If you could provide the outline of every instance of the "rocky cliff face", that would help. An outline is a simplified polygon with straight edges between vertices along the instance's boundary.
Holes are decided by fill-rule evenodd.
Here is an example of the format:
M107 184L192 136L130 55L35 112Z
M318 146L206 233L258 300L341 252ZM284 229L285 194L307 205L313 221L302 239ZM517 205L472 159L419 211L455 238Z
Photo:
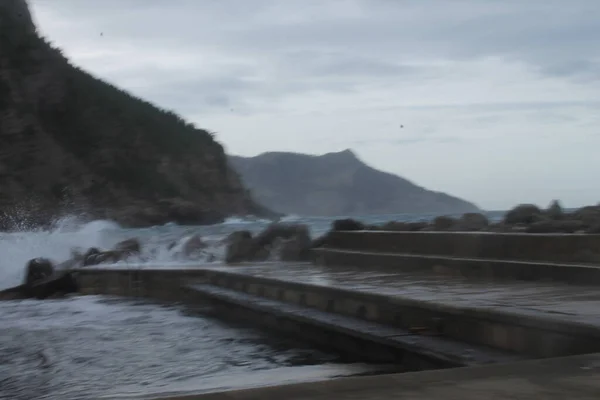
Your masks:
M197 128L172 113L158 108L94 77L69 63L59 50L52 47L38 35L25 0L0 0L0 212L10 216L15 208L30 214L36 223L44 224L61 212L71 212L75 206L95 218L110 218L133 227L175 221L181 223L211 223L233 214L250 214L263 215L267 212L252 200L236 173L229 168L222 146L206 131ZM10 217L0 219L0 229L10 229Z
M414 184L398 176L373 169L359 160L351 150L316 156L291 153L267 153L251 158L230 156L230 163L239 173L258 201L276 211L289 214L321 216L410 213L465 213L479 210L474 204L446 194L425 189Z

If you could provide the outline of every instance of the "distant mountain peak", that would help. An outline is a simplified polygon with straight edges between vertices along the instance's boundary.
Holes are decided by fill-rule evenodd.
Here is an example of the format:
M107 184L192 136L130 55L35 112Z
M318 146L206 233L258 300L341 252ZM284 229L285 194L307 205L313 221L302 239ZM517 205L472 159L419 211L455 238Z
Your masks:
M335 153L336 152L330 153L327 154L336 154L340 156L356 158L358 158L355 152L351 149L345 149L345 150Z
M319 155L312 155L284 152L272 152L254 157L229 157L229 162L242 178L245 184L262 204L282 213L311 216L352 216L369 214L422 213L450 214L479 211L474 204L446 194L427 190L399 176L374 169L360 160L353 150L346 150Z

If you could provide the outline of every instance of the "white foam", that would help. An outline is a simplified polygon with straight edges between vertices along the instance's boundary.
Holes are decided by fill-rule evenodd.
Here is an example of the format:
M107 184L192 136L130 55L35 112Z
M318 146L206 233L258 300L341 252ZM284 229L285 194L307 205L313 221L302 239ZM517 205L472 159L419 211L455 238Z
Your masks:
M267 224L271 222L270 220L264 219L259 218L251 216L247 216L243 217L232 217L226 218L224 222L223 221L223 225L241 225L258 224L256 223L263 224Z
M74 250L84 252L92 247L107 250L113 248L116 243L122 240L135 237L142 242L142 254L125 262L103 266L110 267L125 267L148 268L160 266L160 268L179 268L183 265L193 265L220 262L224 255L223 235L208 235L200 233L201 238L208 246L205 251L192 260L186 260L181 251L185 241L195 234L199 234L200 227L184 227L172 224L150 228L131 230L123 229L114 221L100 220L84 222L78 216L67 216L54 222L50 230L27 230L27 224L15 225L23 227L22 231L11 233L0 233L0 290L18 285L22 282L25 264L34 257L47 257L55 263L61 263L71 258ZM236 230L233 225L227 231Z
M289 214L291 215L286 215L280 219L280 222L284 222L288 223L293 222L297 222L301 220L303 218L299 216L294 214Z
M46 257L57 263L68 260L71 256L73 249L87 249L91 247L107 247L111 244L110 237L102 233L109 229L118 229L119 225L108 221L95 221L87 223L80 222L77 217L69 216L56 221L51 230L26 231L11 233L0 233L0 289L2 289L20 284L22 280L25 265L31 259L37 257Z

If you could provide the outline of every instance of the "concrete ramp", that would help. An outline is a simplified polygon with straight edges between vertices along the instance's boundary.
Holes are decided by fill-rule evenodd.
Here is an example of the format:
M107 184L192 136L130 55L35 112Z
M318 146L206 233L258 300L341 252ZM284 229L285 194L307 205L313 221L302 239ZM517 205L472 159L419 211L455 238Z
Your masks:
M186 287L201 296L213 300L213 305L219 308L221 315L228 315L238 320L245 320L273 329L281 331L330 349L336 349L342 353L349 354L359 359L380 363L396 363L404 366L409 370L419 370L437 368L480 365L499 362L512 362L523 359L523 357L481 346L471 345L446 338L434 331L404 329L330 312L323 311L309 307L267 298L264 291L259 295L253 295L211 284L194 284Z

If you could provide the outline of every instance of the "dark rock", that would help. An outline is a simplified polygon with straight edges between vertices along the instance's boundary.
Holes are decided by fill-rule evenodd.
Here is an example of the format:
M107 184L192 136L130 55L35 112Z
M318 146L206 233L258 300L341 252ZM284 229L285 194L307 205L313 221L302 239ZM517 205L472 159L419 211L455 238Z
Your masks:
M573 220L581 221L586 227L590 228L600 224L600 206L587 206L579 209L570 214L569 214L564 217Z
M521 224L531 224L543 220L544 218L543 212L536 205L530 204L521 204L512 209L505 214L504 219L504 223L512 225Z
M254 245L252 234L248 231L237 231L230 234L226 240L227 245L226 248L226 254L225 259L226 263L230 263L241 262L249 259L252 257L253 243Z
M51 297L59 297L71 293L75 293L80 289L71 271L62 271L56 273L49 277L39 282L36 282L30 289L30 296L39 299L45 299Z
M308 231L306 226L297 224L292 224L272 223L264 230L256 236L255 241L255 245L258 247L264 247L270 245L277 238L287 239L291 238Z
M455 227L457 222L454 218L447 216L438 216L433 220L432 224L435 231L446 231L451 230Z
M489 226L490 222L486 216L480 213L465 213L458 220L456 225L456 229L462 231L481 231L485 229Z
M169 250L174 251L174 256L180 258L188 260L193 259L199 259L203 257L214 258L214 255L209 254L205 249L209 246L203 241L200 235L195 234L181 239L181 240L170 243L167 247Z
M96 256L102 252L99 249L95 248L90 248L84 253L83 258L82 265L84 266L88 266L98 264L94 261L96 260Z
M6 289L0 291L0 301L13 300L19 300L27 298L27 297L25 289L25 285L20 285L18 286Z
M101 251L96 248L91 248L83 255L83 266L87 266L96 265L104 263L114 263L127 260L130 257L139 255L141 251L141 245L138 239L132 238L120 242L115 245L113 250L105 251Z
M120 252L130 254L141 254L141 244L137 238L131 238L120 242L115 245L113 251Z
M29 261L26 266L26 270L24 282L20 289L24 297L32 297L42 299L52 296L75 292L79 289L71 271L60 271L56 272L54 266L50 260L43 258L37 258Z
M365 230L365 225L362 223L353 219L342 219L333 221L331 230L336 231L356 231Z
M284 224L275 223L270 225L263 231L254 238L248 231L235 232L227 238L226 263L232 263L246 261L265 261L271 256L283 258L287 261L298 261L307 260L311 245L310 236L306 225ZM276 251L280 254L272 254Z
M329 233L326 233L317 238L312 241L310 247L313 248L327 247L327 242L329 238Z
M545 213L544 213L546 217L552 220L560 220L564 218L564 213L563 209L558 200L553 200L545 211Z
M52 263L49 259L43 258L36 258L29 261L26 266L25 278L23 283L26 288L31 288L36 282L40 282L49 277L54 273L54 268Z
M310 257L311 240L307 226L300 225L298 228L295 235L291 238L284 240L280 247L279 252L280 252L279 257L281 261L308 261Z
M194 234L186 240L182 247L182 253L185 257L189 257L195 254L202 253L204 249L206 249L207 245L202 239L200 235Z

